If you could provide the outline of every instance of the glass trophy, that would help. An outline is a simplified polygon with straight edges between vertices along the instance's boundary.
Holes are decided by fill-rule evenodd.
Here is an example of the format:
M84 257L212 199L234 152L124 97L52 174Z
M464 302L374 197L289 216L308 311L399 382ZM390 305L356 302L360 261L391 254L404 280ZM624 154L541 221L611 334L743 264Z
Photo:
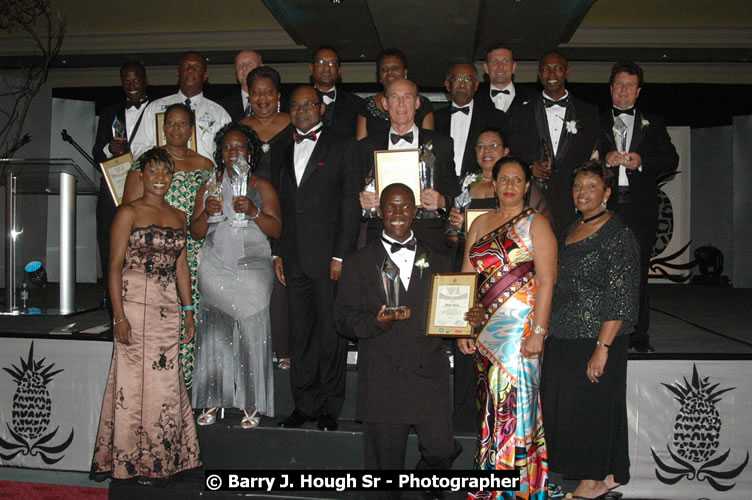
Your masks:
M365 192L369 192L376 193L375 179L371 177L365 179L366 183L364 189ZM369 210L362 209L362 217L367 218L376 218L378 215L378 209L375 207Z
M421 190L430 189L434 189L435 156L432 151L422 146L421 147L419 164L420 172Z
M399 274L399 269L393 261L387 257L382 267L381 273L386 297L386 305L388 310L392 312L399 307L399 296L401 284Z
M215 171L206 183L207 189L207 197L217 199L221 204L223 201L223 188L221 179L217 179L217 172ZM228 218L221 211L208 217L208 223L216 223L224 221Z
M248 180L250 172L250 166L247 161L243 156L239 156L232 167L233 171L233 176L231 181L233 200L233 205L237 198L246 196ZM241 213L235 213L233 219L230 224L233 227L247 227L251 219L247 214Z
M113 136L115 138L126 138L127 134L125 124L119 120L117 116L115 116L112 126Z
M539 145L539 155L538 159L539 161L548 165L549 176L552 170L553 157L550 149L546 141L542 139ZM539 188L544 191L548 189L548 183L547 179L539 178L535 177L535 182Z
M612 128L613 133L616 147L619 153L627 153L627 144L628 126L618 117L614 120L614 124Z
M460 212L464 212L470 205L472 201L468 185L463 191L463 192L454 199L454 205ZM462 230L454 227L450 226L444 233L451 236L460 234Z

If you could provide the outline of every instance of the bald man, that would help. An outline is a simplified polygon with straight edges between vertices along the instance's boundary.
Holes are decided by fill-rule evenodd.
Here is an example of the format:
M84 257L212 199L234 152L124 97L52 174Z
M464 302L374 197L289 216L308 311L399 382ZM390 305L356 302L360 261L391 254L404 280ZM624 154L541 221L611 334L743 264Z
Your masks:
M247 77L248 73L257 67L263 66L262 58L256 51L250 50L242 50L235 57L235 70L236 78L240 86L240 93L236 90L231 94L218 102L228 113L234 122L250 115L249 96L247 84Z

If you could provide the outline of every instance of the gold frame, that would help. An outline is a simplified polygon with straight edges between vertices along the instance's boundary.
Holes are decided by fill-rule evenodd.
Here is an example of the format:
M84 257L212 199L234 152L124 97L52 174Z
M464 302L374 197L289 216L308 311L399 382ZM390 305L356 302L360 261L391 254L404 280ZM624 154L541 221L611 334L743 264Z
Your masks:
M472 222L480 216L495 209L467 209L465 212L465 225L464 229L467 234L472 224Z
M164 128L165 112L155 113L156 138L157 146L165 146L167 142L164 133ZM197 136L195 122L192 128L192 134L188 142L188 148L196 152L198 147L197 140Z
M109 189L111 195L114 201L116 206L120 206L124 192L126 179L128 174L132 168L134 161L131 153L127 153L100 163L101 172Z
M473 336L473 328L464 318L464 314L475 305L477 296L477 287L478 275L474 272L469 273L433 273L431 280L430 297L426 329L426 336L454 338L469 338ZM437 325L437 307L442 300L447 300L456 303L455 308L462 311L455 311L455 315L462 313L464 326L454 325ZM439 293L443 287L461 287L467 287L467 300L463 302L464 293L457 298L447 299L439 299Z
M384 150L374 151L374 173L376 192L380 199L382 189L393 183L402 183L408 186L413 192L415 199L417 208L422 207L420 200L421 187L419 163L420 163L420 149L404 149L402 150Z

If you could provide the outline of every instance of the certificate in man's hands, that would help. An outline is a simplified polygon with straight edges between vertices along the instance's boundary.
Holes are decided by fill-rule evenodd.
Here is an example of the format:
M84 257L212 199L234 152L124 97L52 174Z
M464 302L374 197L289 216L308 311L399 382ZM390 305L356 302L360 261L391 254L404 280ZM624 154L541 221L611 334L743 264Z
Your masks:
M430 336L458 338L471 337L473 333L473 328L463 317L475 304L477 289L477 273L435 273L432 277L429 311L425 335Z
M133 158L130 152L126 154L116 157L101 163L100 164L105 181L116 206L120 205L122 201L122 197L124 193L126 177L128 173L131 169L133 164Z
M380 198L383 189L389 185L395 183L401 183L407 185L413 192L416 202L416 207L421 207L420 198L421 189L419 164L420 162L420 149L407 149L405 150L390 150L374 151L374 163L376 192Z

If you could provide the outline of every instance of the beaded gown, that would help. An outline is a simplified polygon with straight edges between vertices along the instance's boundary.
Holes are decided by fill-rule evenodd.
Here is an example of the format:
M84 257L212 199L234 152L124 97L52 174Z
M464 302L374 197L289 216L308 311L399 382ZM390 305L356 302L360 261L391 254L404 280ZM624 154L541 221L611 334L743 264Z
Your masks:
M188 227L190 227L196 194L201 186L207 181L213 170L206 169L193 171L177 170L173 173L173 180L165 198L169 205L185 213L187 220ZM197 279L200 252L203 244L203 240L194 240L188 232L186 245L191 281L192 302L197 312L199 307L200 295L198 290ZM192 377L194 365L194 349L195 339L190 342L180 344L180 361L182 368L186 387L190 390L192 383ZM181 326L181 341L183 340L184 334L183 328Z
M479 302L487 309L477 340L478 349L475 356L480 422L480 428L474 468L484 470L520 470L520 492L482 491L468 494L468 498L547 499L548 475L547 453L538 394L540 370L540 359L523 358L519 353L522 340L532 334L532 322L537 287L533 262L533 250L530 227L536 212L529 208L478 240L470 250L469 258L479 275Z
M254 221L249 221L248 227L232 227L230 223L234 215L231 202L232 198L229 176L225 175L223 181L223 212L229 220L210 225L199 270L199 286L202 297L202 306L198 313L196 351L196 364L192 397L193 406L197 408L229 408L254 409L267 416L274 416L271 331L269 306L274 278L269 244L266 236ZM262 199L250 185L248 196L258 208L262 209Z
M92 474L111 473L113 478L124 479L132 477L165 478L183 470L200 466L199 445L192 411L178 360L178 351L181 323L181 305L178 297L175 272L177 259L187 243L184 230L152 225L133 229L129 238L124 267L122 291L124 312L131 327L131 345L114 342L112 361L104 396L92 463Z

